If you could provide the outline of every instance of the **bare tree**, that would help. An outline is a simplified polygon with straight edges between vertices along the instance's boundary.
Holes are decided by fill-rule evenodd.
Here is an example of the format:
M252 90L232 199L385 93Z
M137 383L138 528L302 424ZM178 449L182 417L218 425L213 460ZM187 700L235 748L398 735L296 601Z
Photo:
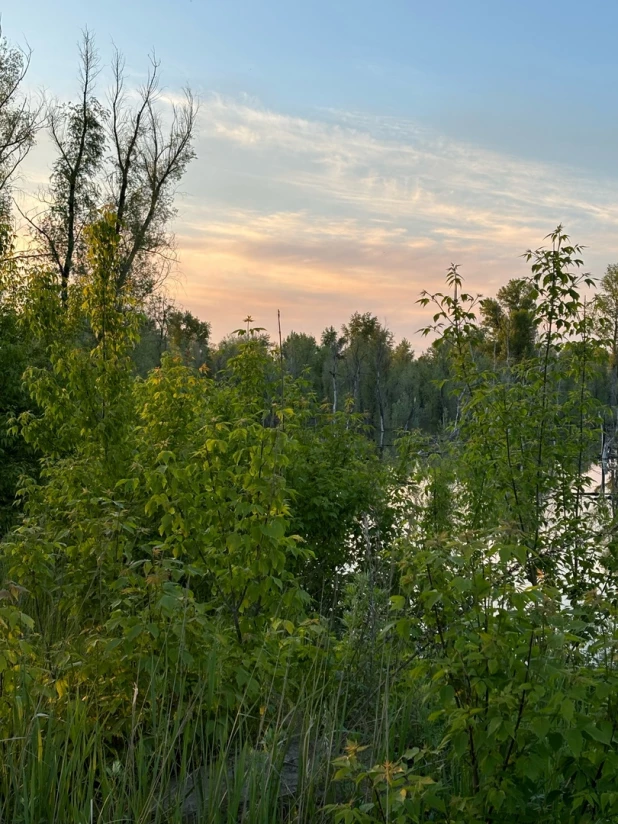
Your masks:
M34 144L36 134L43 121L43 102L35 104L30 96L23 91L23 82L30 66L31 50L10 46L0 29L0 200L3 211L8 211L8 199L10 184L19 166Z
M80 100L78 104L55 106L50 115L50 133L58 155L47 192L42 198L43 210L28 219L45 253L57 268L60 276L63 302L67 302L69 281L83 265L82 231L103 208L114 210L119 260L115 275L118 294L131 282L144 295L152 290L158 275L168 270L174 242L168 226L174 213L173 202L176 186L195 154L192 147L197 106L188 89L180 104L172 104L166 120L159 84L159 63L153 56L146 81L134 96L126 90L124 57L116 51L112 64L112 84L106 109L97 99L94 86L99 70L99 62L92 35L85 31L80 48Z
M91 34L85 30L80 46L80 102L67 104L51 103L48 112L48 130L57 155L53 166L48 190L39 197L43 207L35 216L25 216L41 246L58 272L60 278L62 302L66 305L70 278L83 259L83 230L93 218L97 210L100 188L96 179L104 161L105 139L104 122L107 115L94 94L96 79L100 69L98 57Z
M120 291L131 276L139 272L144 279L144 263L148 269L153 255L164 256L172 250L169 223L174 213L173 202L175 188L195 154L192 145L197 107L190 90L186 90L181 104L172 104L170 121L166 129L159 102L161 97L158 81L159 64L155 57L151 56L151 68L146 81L138 92L138 103L132 107L128 106L125 90L124 61L118 51L113 62L114 84L111 95L111 139L113 147L113 161L108 180L116 215L117 232L120 238L121 258L117 286Z

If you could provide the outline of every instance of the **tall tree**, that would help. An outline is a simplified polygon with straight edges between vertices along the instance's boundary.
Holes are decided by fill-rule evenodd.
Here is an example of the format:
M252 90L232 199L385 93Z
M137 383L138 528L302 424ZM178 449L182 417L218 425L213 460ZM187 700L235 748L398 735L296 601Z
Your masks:
M34 469L34 455L14 433L12 423L14 417L23 411L27 400L21 377L28 363L36 359L32 342L24 333L19 322L21 267L19 256L15 251L15 231L10 206L12 185L19 167L34 144L36 135L43 118L42 100L37 104L24 90L24 83L30 64L31 51L10 45L0 29L0 537L12 523L15 515L15 491L21 474Z
M481 303L481 312L484 328L491 351L495 359L517 362L533 354L536 333L535 316L535 292L533 284L524 279L513 279L499 289L496 298L486 298Z
M173 309L167 315L167 334L168 344L172 351L179 354L183 361L188 365L200 367L206 362L211 328L210 323L201 321L190 312Z
M43 108L42 103L34 104L32 98L24 92L23 85L30 63L31 52L10 45L0 29L0 205L5 216L9 211L10 184L18 168L34 144L36 133L41 126Z
M345 356L348 379L354 404L354 410L365 413L377 431L377 438L380 448L384 448L386 428L386 402L385 391L393 344L393 337L391 332L380 324L377 318L369 313L354 313L347 324L342 328L347 345Z
M611 264L607 268L594 302L593 311L598 323L601 327L610 353L610 401L615 417L618 406L618 264Z
M319 360L319 348L314 337L306 334L292 331L283 342L283 355L287 372L296 380L302 376L310 379L314 386L316 383L316 372Z
M160 104L159 63L153 56L146 82L138 91L136 104L131 106L126 88L124 58L116 51L113 64L114 85L111 94L111 113L109 135L114 155L107 176L109 196L116 212L116 232L120 239L119 247L121 256L117 286L121 290L131 276L138 275L142 283L148 287L153 274L152 258L158 258L165 270L167 255L172 249L172 238L169 231L169 223L175 212L173 202L176 187L194 156L193 143L197 105L190 90L186 89L181 103L172 103L170 116L166 119Z
M332 410L335 414L338 410L340 372L339 367L340 363L343 358L343 353L346 341L345 336L339 336L335 328L331 326L324 330L321 337L322 348L326 351L325 366L327 370L332 390Z
M44 197L44 210L30 221L59 275L63 305L67 304L69 281L74 271L83 265L85 250L83 229L94 220L99 199L100 188L97 177L102 167L105 154L105 110L95 96L95 83L100 67L92 36L86 30L80 48L80 94L78 103L60 104L55 102L49 110L49 132L57 157L54 163L48 191Z
M404 338L393 350L387 392L391 424L391 429L409 431L413 425L417 425L418 399L418 365L415 360L414 353L408 340Z
M57 155L48 190L42 200L43 210L28 218L39 243L59 274L63 303L66 307L70 279L82 272L85 264L84 230L103 210L111 207L116 215L114 227L118 256L115 278L118 294L132 278L134 292L147 294L167 270L173 245L169 224L174 213L173 200L176 186L194 155L193 140L197 105L188 89L181 104L172 104L168 112L163 106L159 86L159 63L153 57L146 82L131 96L126 86L124 59L116 51L112 66L113 82L107 109L96 95L96 84L101 64L92 35L86 30L80 46L79 102L63 105L56 103L49 110L49 130Z

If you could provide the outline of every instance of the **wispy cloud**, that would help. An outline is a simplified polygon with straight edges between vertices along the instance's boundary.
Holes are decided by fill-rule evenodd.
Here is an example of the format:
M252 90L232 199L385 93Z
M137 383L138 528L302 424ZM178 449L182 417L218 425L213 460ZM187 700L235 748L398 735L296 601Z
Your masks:
M371 311L390 323L397 336L412 336L424 318L415 301L422 288L438 288L450 261L459 262L472 290L491 292L508 278L526 273L520 253L541 243L543 236L562 221L575 239L590 246L586 263L597 275L618 256L618 178L595 178L575 168L532 162L447 138L407 120L325 109L303 117L272 111L250 98L229 99L212 93L201 101L198 157L183 182L176 227L182 276L178 290L181 301L213 323L215 335L225 335L249 311L265 326L275 328L276 308L282 308L287 327L318 332L326 325L343 323L353 310ZM32 166L30 182L42 180L50 159L43 145L40 168Z
M328 110L317 112L314 118L292 116L260 107L255 101L226 99L214 94L202 102L199 153L183 202L178 227L183 271L186 275L183 298L214 321L216 333L235 327L244 312L264 312L261 322L271 326L278 307L285 307L290 325L317 332L327 324L343 322L354 309L372 311L391 322L397 335L412 335L423 319L415 300L420 289L438 287L450 261L460 262L473 290L492 292L503 280L526 272L519 255L528 247L537 245L559 221L580 241L592 246L589 264L598 271L618 255L618 180L596 179L565 166L535 163L444 138L409 121Z
M323 201L335 199L347 204L361 204L369 213L420 219L477 223L484 228L494 226L497 220L514 221L519 225L543 221L548 212L575 211L592 219L618 223L617 178L612 181L589 179L564 166L527 162L447 139L405 121L329 111L320 119L309 120L285 115L215 96L204 102L202 113L204 143L222 142L252 156L256 163L254 174L260 174L259 163L265 158L276 182L319 192Z

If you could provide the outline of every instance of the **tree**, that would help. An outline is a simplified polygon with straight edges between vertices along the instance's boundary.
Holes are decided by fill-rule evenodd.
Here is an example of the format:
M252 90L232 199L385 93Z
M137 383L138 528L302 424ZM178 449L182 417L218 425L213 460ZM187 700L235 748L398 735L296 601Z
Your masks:
M190 90L186 90L183 103L171 105L167 118L162 106L158 78L159 64L153 57L145 84L137 91L135 104L126 88L124 59L117 51L112 64L113 85L109 95L109 110L96 97L96 84L100 63L92 35L86 30L80 46L80 86L79 103L50 106L49 132L57 154L48 191L42 200L43 208L38 214L27 217L40 247L58 273L64 307L67 303L69 281L83 273L85 262L84 230L104 208L112 208L116 217L114 229L117 238L118 260L115 281L118 294L133 279L133 293L147 295L168 271L172 246L169 222L174 213L173 198L176 186L195 154L192 147L197 107Z
M69 282L75 270L81 271L85 253L84 228L95 220L99 191L97 176L103 164L105 151L105 111L94 95L94 84L100 67L92 36L86 31L80 49L80 99L77 104L52 105L49 114L49 134L58 156L53 165L46 209L30 223L35 228L52 263L58 270L63 306L67 304Z
M42 123L42 103L34 104L31 98L23 92L22 88L30 63L31 51L10 46L0 27L0 207L4 215L8 214L11 183L18 168L34 144L36 134Z
M4 256L0 261L0 467L0 539L13 523L18 510L16 504L16 491L20 476L29 473L36 474L36 461L32 451L14 431L13 420L28 407L28 399L22 381L22 375L27 366L31 365L37 358L36 345L24 331L20 322L19 300L20 292L18 285L20 274L17 269L18 264L12 252L12 235L10 227L6 226L6 234L2 236Z
M191 313L187 311L172 310L166 316L167 336L171 351L180 355L185 363L198 367L203 366L206 361L211 328L210 323L201 321Z
M600 352L580 290L582 285L591 286L591 278L578 272L583 264L580 245L572 244L560 225L548 238L551 245L526 252L526 259L531 262L530 284L535 301L533 326L539 331L533 359L503 362L491 370L471 354L483 339L474 310L478 300L463 291L462 279L454 266L449 275L449 285L456 285L457 299L441 293L421 299L424 305L431 301L438 308L432 328L442 334L441 343L450 347L455 390L461 394L461 411L456 429L457 443L463 451L462 465L468 467L466 511L473 529L504 521L519 533L519 541L526 547L527 571L531 583L535 585L540 574L555 576L560 565L565 569L573 562L572 577L577 578L577 561L563 556L562 545L570 546L579 527L578 514L585 505L583 469L596 435L599 410L590 392L590 374ZM576 514L573 518L557 521L553 513L569 509ZM561 530L574 530L567 538Z
M295 379L303 376L308 377L314 386L317 378L316 373L319 361L319 349L316 341L313 336L292 331L283 342L283 354L286 371Z
M385 391L393 344L393 334L380 324L377 318L369 313L354 313L347 324L342 329L347 346L345 353L345 364L355 411L366 413L378 434L377 438L380 448L384 448L386 427L386 402Z
M42 121L42 102L36 103L22 90L30 62L31 52L10 45L0 29L0 466L0 537L12 523L17 510L15 506L15 491L21 474L34 469L34 454L13 431L12 418L23 411L27 399L21 381L22 372L34 357L34 348L21 329L19 319L19 287L22 277L18 256L15 251L15 235L10 206L12 185L19 167L34 144L36 135Z
M535 292L533 284L524 279L512 279L498 291L496 298L486 298L481 303L481 315L483 319L483 325L488 337L488 341L493 357L502 360L520 361L532 355L535 341L536 329L534 312L535 308Z
M607 342L610 354L610 403L616 416L618 407L618 264L608 265L606 272L601 281L599 290L595 297L593 305L591 309L600 327L601 332Z
M332 409L333 413L338 412L338 403L339 381L340 377L339 370L339 365L343 357L343 353L346 342L345 336L339 336L336 330L332 326L324 330L321 337L321 342L322 348L326 350L325 367L327 369L332 389Z
M418 426L418 365L415 360L414 353L408 340L404 338L393 350L387 392L388 402L390 413L391 426L395 430L409 431L413 425Z
M124 58L117 52L113 64L114 84L111 94L111 119L110 134L114 157L108 176L109 192L116 214L116 232L119 237L121 258L117 286L121 290L128 279L141 269L141 281L149 285L144 269L153 277L150 264L154 255L161 256L172 249L168 223L174 214L173 199L176 187L191 160L195 157L193 142L197 105L190 90L185 89L183 102L172 104L168 126L159 104L160 90L158 82L159 62L151 57L151 68L145 83L138 92L138 103L133 107L129 106L124 77Z

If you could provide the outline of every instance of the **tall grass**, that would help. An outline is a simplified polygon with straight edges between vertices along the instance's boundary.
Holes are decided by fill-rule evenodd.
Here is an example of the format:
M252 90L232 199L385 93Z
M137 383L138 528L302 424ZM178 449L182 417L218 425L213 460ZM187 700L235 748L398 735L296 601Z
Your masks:
M10 733L0 741L0 824L16 824L95 824L187 822L265 824L333 821L323 808L337 799L338 785L333 783L331 765L352 733L372 743L367 760L379 759L408 742L412 713L407 703L392 720L389 707L389 673L392 663L388 647L366 630L356 635L342 654L332 636L325 634L325 651L306 670L303 682L287 686L286 672L277 671L262 688L259 698L244 696L233 712L215 708L216 658L212 655L204 678L196 685L182 668L174 669L160 658L151 660L146 688L135 689L124 719L101 710L95 686L42 699L25 680L10 703L11 716L3 726ZM349 620L362 622L362 614Z

